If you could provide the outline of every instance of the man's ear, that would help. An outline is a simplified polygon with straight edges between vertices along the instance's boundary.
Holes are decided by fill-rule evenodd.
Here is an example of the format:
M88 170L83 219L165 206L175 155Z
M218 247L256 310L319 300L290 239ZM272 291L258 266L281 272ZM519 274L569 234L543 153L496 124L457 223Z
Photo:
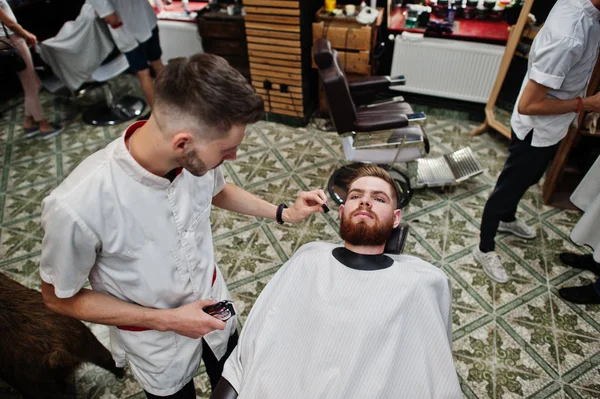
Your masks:
M400 224L401 220L401 212L399 209L395 209L397 210L394 210L394 220L393 227L395 228Z
M339 216L340 220L341 220L343 216L342 217L343 213L344 206L343 204L339 206Z
M193 142L193 137L191 132L185 130L181 130L174 133L172 137L172 147L174 151L180 151L184 149L188 146Z

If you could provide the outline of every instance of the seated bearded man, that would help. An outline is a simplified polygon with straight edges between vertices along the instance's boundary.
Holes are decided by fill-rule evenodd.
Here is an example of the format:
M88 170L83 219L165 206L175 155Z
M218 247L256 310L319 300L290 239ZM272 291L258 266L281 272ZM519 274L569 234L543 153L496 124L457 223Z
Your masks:
M449 280L440 269L416 257L401 254L394 260L383 253L388 238L401 219L400 210L396 209L397 195L393 182L385 170L376 166L365 166L358 169L348 186L346 203L339 208L341 223L340 234L344 241L344 246L322 242L309 243L300 248L274 276L258 298L243 328L239 343L225 365L223 375L211 398L299 399L316 398L420 398L462 398L461 391L452 356L451 304L452 298Z

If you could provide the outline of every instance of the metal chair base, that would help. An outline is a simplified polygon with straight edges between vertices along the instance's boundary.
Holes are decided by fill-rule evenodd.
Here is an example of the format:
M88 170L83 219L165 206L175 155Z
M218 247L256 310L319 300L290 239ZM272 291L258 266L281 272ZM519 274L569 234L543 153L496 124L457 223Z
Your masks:
M91 106L84 111L82 116L83 120L86 124L97 126L109 126L125 122L139 117L142 113L146 106L146 102L142 99L134 96L126 95L115 101L108 107L106 100Z
M354 171L360 167L366 165L363 163L352 163L336 170L329 179L327 186L328 192L330 196L336 203L340 205L344 204L347 195L346 188ZM398 209L401 209L409 203L413 194L409 178L406 174L388 165L378 165L385 169L386 169L396 184L397 191L399 196L398 201Z

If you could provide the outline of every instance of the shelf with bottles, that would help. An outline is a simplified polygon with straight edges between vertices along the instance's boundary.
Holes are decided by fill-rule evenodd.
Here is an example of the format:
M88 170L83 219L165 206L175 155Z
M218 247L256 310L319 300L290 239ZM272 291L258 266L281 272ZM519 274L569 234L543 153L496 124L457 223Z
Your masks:
M457 2L453 0L432 0L419 4L409 4L403 7L401 2L390 9L388 21L388 29L392 32L432 33L431 25L443 24L452 30L444 36L459 40L469 40L505 44L509 36L509 26L504 17L504 10L497 9L501 1L509 2L506 0L461 0Z

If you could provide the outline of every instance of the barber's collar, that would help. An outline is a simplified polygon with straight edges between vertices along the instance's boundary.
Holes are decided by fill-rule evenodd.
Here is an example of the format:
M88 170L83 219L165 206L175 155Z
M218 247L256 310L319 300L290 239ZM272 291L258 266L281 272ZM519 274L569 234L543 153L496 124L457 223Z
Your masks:
M579 0L585 13L591 18L599 22L600 18L600 10L590 1L592 0Z
M136 130L142 127L147 121L137 121L128 127L123 134L122 139L118 141L116 149L114 153L114 159L124 171L136 181L147 186L161 188L167 188L171 183L167 178L158 176L153 174L144 168L133 158L128 149L126 143Z

